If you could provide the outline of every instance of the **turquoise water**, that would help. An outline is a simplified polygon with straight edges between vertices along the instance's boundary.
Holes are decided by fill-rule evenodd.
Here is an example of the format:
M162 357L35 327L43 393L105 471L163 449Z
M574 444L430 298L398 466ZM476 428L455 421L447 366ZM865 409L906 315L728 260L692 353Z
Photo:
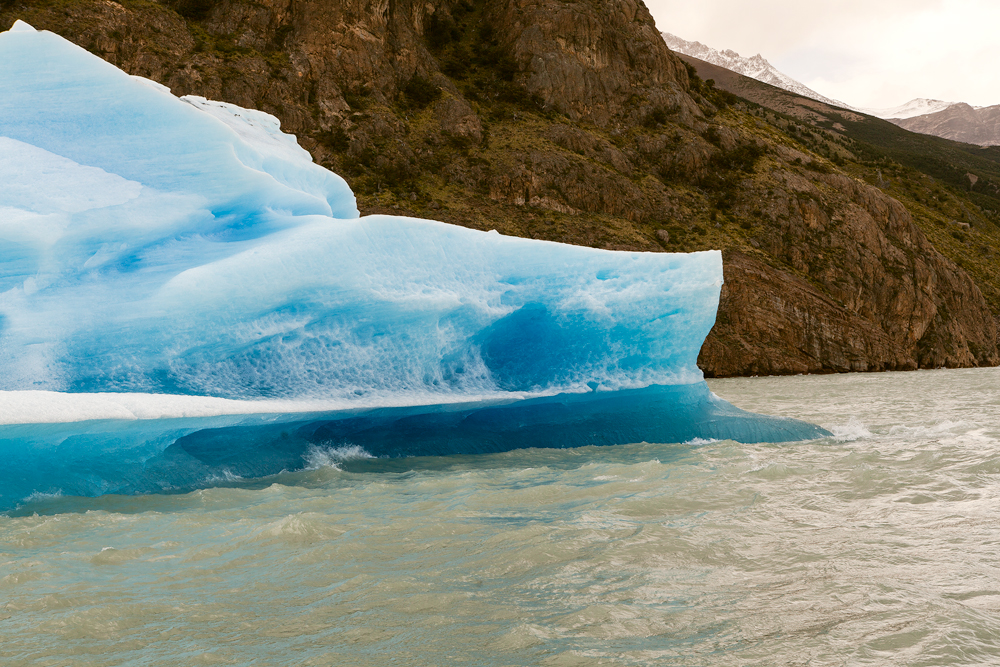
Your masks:
M180 495L43 498L0 521L0 665L774 665L935 665L1000 663L1000 370L985 369L883 374L711 381L714 392L744 409L805 419L833 430L835 437L792 445L650 444L567 450L524 450L497 455L384 461L361 458L358 450L315 451L312 470Z

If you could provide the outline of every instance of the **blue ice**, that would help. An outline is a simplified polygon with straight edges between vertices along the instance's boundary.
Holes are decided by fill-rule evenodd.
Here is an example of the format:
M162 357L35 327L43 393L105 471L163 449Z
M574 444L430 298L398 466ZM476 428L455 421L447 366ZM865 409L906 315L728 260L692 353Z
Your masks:
M672 254L605 251L485 233L427 220L388 216L359 217L354 195L342 178L320 167L265 113L193 97L177 98L159 84L133 77L49 32L18 23L0 36L0 334L0 453L15 464L0 471L0 509L35 493L94 494L194 487L222 474L261 475L302 466L309 448L331 443L358 445L379 456L488 452L530 446L571 446L718 437L750 442L800 440L826 434L816 426L742 412L709 393L695 359L714 321L722 282L721 253Z

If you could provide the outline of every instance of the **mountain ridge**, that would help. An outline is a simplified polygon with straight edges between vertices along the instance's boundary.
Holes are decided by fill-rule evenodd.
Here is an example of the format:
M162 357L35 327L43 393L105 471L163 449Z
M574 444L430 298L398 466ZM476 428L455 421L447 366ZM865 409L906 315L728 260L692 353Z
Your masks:
M845 103L826 97L776 69L760 54L747 58L730 49L719 50L696 41L689 41L667 32L660 32L671 50L730 70L743 75L812 99L836 106L851 108Z
M895 107L883 108L856 108L855 110L887 120L905 119L940 112L958 103L925 98L916 98L906 103Z
M893 123L908 130L986 147L1000 145L1000 105L985 107L977 107L964 103L957 103L935 112L903 119L892 119Z
M1000 105L985 107L974 107L965 103L923 98L917 98L896 107L882 108L855 107L824 96L776 69L760 54L746 58L731 50L719 50L696 41L689 41L667 32L662 32L665 41L673 51L808 98L827 104L883 119L911 131L982 146L1000 145Z

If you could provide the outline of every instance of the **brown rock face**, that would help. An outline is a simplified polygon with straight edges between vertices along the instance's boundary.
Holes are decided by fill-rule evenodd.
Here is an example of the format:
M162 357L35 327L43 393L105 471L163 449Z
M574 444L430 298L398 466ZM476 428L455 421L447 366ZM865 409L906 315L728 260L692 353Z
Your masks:
M426 73L436 68L420 38L424 19L432 5L404 0L350 0L332 3L312 0L293 4L283 0L267 0L251 3L235 0L224 0L208 10L203 24L212 35L227 35L238 48L251 48L263 54L270 48L285 58L270 58L271 75L260 82L247 74L255 68L252 63L240 62L235 78L245 79L246 96L275 109L290 131L299 132L339 124L353 109L347 100L366 96L371 102L384 104L393 100L404 83L418 72ZM173 82L181 93L188 82L178 79ZM454 121L455 109L445 109L445 114ZM284 80L274 90L271 86L273 79Z
M708 374L730 375L902 370L924 367L960 367L998 364L996 322L978 288L965 273L938 253L915 225L905 207L873 187L839 174L826 174L811 182L790 173L777 173L787 188L775 191L767 205L774 224L761 227L755 239L768 256L782 260L811 281L775 269L742 254L728 253L725 263L725 281L717 327L709 337L699 361Z
M833 300L821 294L804 279L775 269L760 261L739 253L725 253L724 258L725 281L716 325L702 349L698 362L709 376L772 375L841 371L865 371L886 368L872 363L876 359L898 361L889 336L876 324L846 310Z
M491 15L507 38L524 77L527 89L572 119L607 125L616 117L627 116L629 101L640 95L648 105L681 109L688 116L701 116L700 111L687 94L687 72L658 35L652 18L643 3L636 0L592 0L568 3L560 0L507 0Z
M726 280L717 323L699 360L709 376L872 370L999 364L996 321L979 289L965 272L938 253L899 202L835 169L695 79L665 45L643 3L631 0L455 0L432 4L405 0L298 0L166 0L175 9L157 4L84 0L64 6L28 2L15 12L0 5L0 29L19 18L66 36L127 71L163 82L179 94L196 94L274 113L319 162L348 177L364 212L406 213L506 233L608 248L651 251L724 248Z

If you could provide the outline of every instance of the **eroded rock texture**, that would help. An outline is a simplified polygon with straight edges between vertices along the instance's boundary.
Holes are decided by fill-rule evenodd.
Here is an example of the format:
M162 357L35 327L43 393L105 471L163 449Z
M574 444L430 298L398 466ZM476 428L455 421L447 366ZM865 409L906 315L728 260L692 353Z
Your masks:
M774 175L786 187L774 190L763 206L772 223L761 225L756 239L763 253L792 267L795 273L779 270L741 253L727 253L720 318L702 353L700 363L709 374L734 375L889 370L996 365L997 324L981 293L967 274L937 252L898 201L867 185L839 174L818 175L814 182L781 172Z

